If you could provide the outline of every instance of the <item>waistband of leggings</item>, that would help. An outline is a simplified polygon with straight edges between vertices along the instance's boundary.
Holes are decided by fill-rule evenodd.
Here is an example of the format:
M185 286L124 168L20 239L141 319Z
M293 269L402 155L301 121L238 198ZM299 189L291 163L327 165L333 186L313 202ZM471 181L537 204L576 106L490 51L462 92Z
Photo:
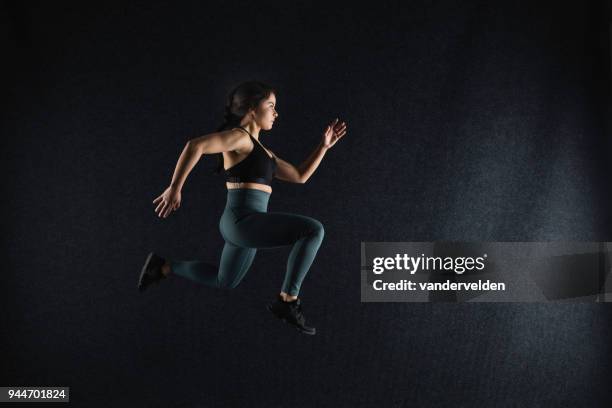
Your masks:
M254 189L241 188L237 189L228 189L228 191L226 207L244 207L256 209L262 211L266 211L271 194L265 191Z
M262 190L249 188L239 188L235 189L227 189L228 195L232 195L232 194L236 195L241 194L251 194L268 196L268 197L272 194L270 193Z

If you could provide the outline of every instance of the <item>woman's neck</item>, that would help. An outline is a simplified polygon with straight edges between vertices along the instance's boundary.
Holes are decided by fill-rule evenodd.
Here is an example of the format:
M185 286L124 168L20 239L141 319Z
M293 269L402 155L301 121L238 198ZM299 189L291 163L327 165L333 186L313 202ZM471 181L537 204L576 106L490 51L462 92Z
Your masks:
M259 136L259 133L261 129L256 123L252 122L250 122L243 124L241 122L240 126L247 130L254 138L258 140Z

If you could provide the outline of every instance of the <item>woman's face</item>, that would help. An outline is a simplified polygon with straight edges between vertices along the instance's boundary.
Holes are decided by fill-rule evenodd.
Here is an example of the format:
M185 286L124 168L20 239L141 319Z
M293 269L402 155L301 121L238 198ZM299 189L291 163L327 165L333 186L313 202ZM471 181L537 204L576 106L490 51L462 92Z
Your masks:
M254 117L256 122L262 130L269 130L272 128L274 121L278 116L278 112L276 110L276 97L272 92L269 97L265 100L261 101L257 108L254 112Z

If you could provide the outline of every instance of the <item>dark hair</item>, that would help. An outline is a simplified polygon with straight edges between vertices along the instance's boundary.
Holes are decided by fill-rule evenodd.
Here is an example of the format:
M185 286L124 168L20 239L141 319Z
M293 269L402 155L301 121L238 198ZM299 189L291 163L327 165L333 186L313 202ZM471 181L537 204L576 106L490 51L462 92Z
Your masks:
M268 98L272 93L276 94L275 89L268 85L257 81L250 81L242 83L233 89L227 97L225 109L224 122L216 131L219 132L227 129L231 129L238 126L243 118L251 108L255 109L260 102ZM224 162L222 153L218 153L218 165L215 173L221 173L224 168L223 164Z

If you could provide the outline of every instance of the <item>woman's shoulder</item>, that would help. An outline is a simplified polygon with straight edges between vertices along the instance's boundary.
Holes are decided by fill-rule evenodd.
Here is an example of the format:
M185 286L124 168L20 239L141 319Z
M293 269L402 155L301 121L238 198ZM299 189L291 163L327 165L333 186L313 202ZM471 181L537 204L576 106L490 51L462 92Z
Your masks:
M235 127L236 128L229 129L222 131L223 137L229 139L227 140L232 140L234 148L230 152L239 153L246 151L251 151L253 143L250 139L250 135L245 131L241 128Z

